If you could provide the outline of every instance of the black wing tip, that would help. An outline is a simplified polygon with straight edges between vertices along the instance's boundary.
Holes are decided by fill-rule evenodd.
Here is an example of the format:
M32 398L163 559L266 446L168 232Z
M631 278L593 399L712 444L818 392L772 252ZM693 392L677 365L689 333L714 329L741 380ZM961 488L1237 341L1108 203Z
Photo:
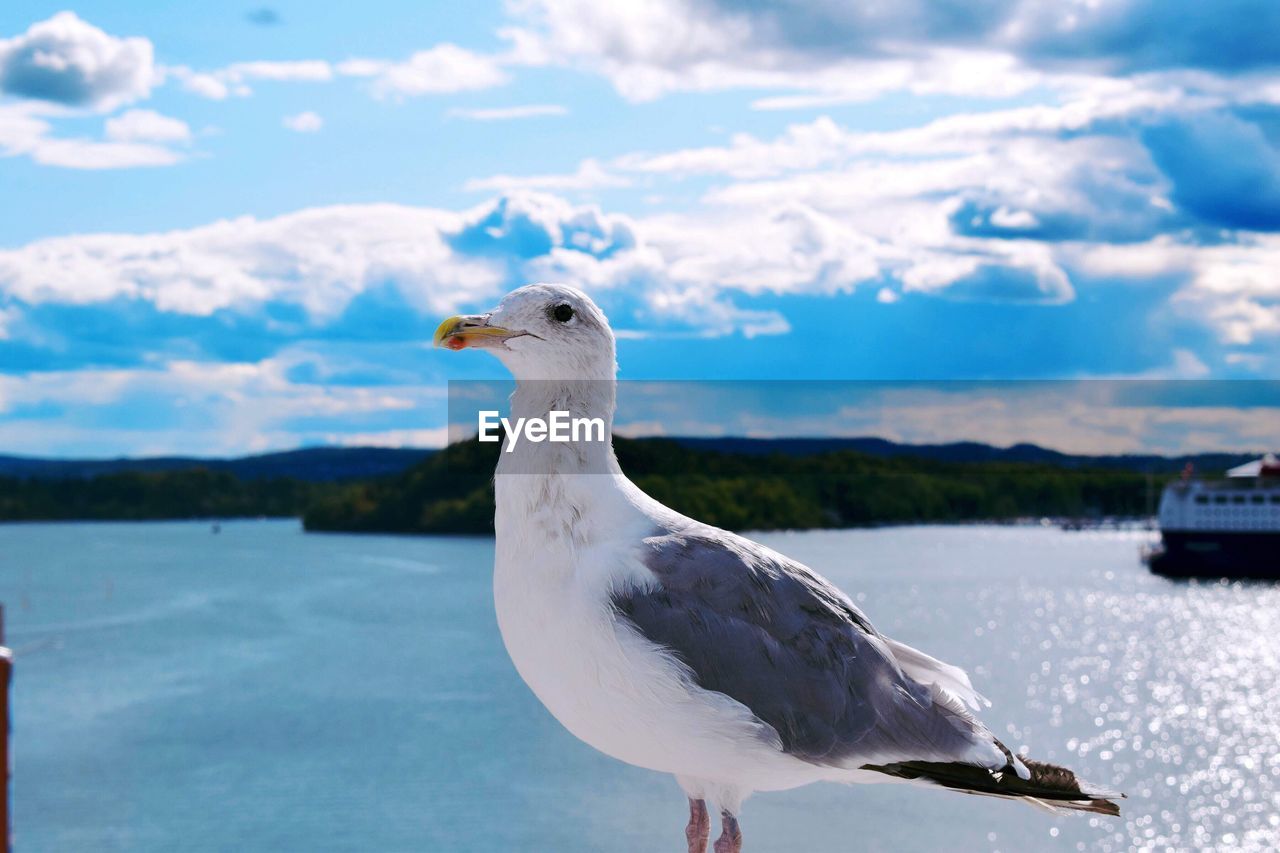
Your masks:
M1112 817L1119 817L1121 813L1119 804L1109 799L1098 799L1088 801L1070 802L1067 807L1086 812L1100 814ZM1120 794L1119 798L1124 799L1126 795Z
M1120 806L1115 800L1127 798L1123 793L1098 791L1086 783L1082 783L1072 771L1056 765L1023 759L1031 778L1023 780L1011 768L998 775L978 766L959 762L900 762L883 765L867 765L863 768L910 781L922 781L966 793L1020 799L1054 810L1080 811L1114 817L1120 816Z
M1060 766L1034 760L1028 759L1023 761L1032 775L1029 783L1068 793L1074 792L1082 795L1084 799L1069 802L1079 802L1081 810L1116 816L1120 816L1120 806L1114 800L1128 799L1123 792L1104 790L1081 779L1072 771Z

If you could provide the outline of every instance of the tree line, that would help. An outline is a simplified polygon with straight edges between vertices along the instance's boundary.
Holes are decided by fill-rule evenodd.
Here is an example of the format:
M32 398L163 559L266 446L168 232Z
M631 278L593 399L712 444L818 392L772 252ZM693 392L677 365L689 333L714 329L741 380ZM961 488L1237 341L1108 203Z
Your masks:
M119 472L81 478L34 478L0 477L0 521L111 520L145 520L299 516L328 489L337 484L308 482L295 478L243 479L233 474L199 467L179 471Z
M806 529L901 523L1001 520L1023 517L1137 516L1147 511L1147 477L1134 471L1013 462L938 462L903 456L887 458L840 450L800 456L747 454L688 448L668 439L616 439L615 448L622 468L643 489L662 503L701 520L728 529ZM307 530L441 534L493 532L493 471L501 445L471 441L454 444L397 475L345 482L310 482L294 478L244 479L230 473L197 468L179 471L111 473L82 479L27 479L0 476L0 520L137 520L251 517L302 517Z
M990 462L943 463L908 457L883 458L845 450L801 456L740 454L688 448L668 439L614 440L621 467L644 491L668 506L713 525L733 530L833 528L898 523L1004 520L1022 517L1138 516L1146 512L1147 482L1145 475L1134 471L1060 467L1047 464ZM493 528L493 473L498 454L497 445L468 442L453 445L396 478L349 484L321 497L302 517L308 530L432 533L491 533Z

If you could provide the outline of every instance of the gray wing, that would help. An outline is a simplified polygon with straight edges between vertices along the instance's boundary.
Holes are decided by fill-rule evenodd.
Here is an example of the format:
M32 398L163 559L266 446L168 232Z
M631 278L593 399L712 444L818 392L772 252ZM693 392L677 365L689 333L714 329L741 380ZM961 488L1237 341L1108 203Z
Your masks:
M687 666L698 687L731 696L776 730L785 751L813 763L841 766L884 760L884 756L921 760L966 761L999 770L1008 754L947 690L911 679L902 670L886 642L857 607L836 588L806 568L739 536L703 525L643 539L642 561L655 574L655 584L614 590L614 609L649 641L668 649Z

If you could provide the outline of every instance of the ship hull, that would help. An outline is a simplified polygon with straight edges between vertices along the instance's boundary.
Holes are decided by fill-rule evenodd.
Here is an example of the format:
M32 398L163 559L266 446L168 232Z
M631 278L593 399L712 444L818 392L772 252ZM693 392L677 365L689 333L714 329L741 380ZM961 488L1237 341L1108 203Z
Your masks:
M1280 533L1270 532L1175 531L1162 532L1163 550L1150 558L1150 568L1154 573L1169 577L1280 579Z

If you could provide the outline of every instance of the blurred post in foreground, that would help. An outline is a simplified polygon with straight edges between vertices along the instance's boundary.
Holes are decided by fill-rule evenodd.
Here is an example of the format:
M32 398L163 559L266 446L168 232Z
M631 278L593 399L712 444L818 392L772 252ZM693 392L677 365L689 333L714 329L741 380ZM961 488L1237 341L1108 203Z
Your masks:
M9 853L11 846L11 837L9 805L10 757L9 750L10 730L9 693L12 671L12 651L4 645L4 618L3 605L0 605L0 770L3 774L3 778L0 782L0 853Z

